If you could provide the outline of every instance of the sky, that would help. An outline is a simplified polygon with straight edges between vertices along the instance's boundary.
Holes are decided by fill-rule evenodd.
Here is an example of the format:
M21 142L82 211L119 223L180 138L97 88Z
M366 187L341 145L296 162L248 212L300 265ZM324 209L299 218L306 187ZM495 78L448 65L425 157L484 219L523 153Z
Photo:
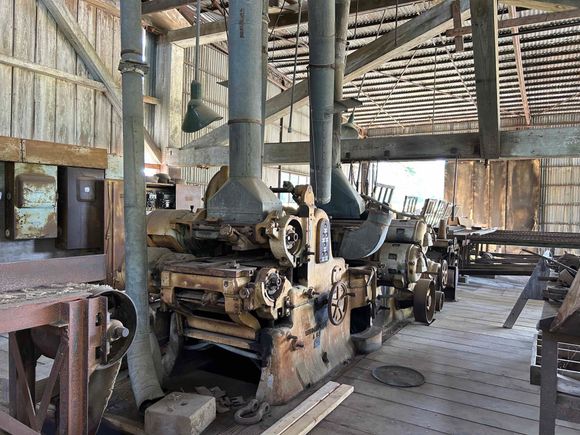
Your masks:
M422 208L425 199L429 198L444 199L444 178L445 160L439 160L437 161L399 162L379 162L378 179L379 183L396 186L394 192L391 205L396 209L401 210L403 206L405 195L420 197L417 203L419 208Z

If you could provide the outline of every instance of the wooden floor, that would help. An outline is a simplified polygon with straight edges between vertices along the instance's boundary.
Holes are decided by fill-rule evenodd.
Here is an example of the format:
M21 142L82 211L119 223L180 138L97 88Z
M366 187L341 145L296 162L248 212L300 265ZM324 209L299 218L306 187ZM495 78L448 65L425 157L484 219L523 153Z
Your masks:
M323 421L312 433L319 434L421 434L431 433L472 434L538 433L539 399L539 387L529 384L529 366L535 325L540 316L542 301L530 301L512 330L503 329L502 325L525 283L525 279L504 277L493 280L473 278L458 291L458 302L444 304L443 310L431 326L416 324L408 325L386 342L381 350L360 360L337 380L354 386L354 393ZM420 371L426 377L426 383L421 387L405 389L389 387L374 380L371 373L372 368L387 364L404 365ZM563 434L580 434L580 426L561 421L556 433Z

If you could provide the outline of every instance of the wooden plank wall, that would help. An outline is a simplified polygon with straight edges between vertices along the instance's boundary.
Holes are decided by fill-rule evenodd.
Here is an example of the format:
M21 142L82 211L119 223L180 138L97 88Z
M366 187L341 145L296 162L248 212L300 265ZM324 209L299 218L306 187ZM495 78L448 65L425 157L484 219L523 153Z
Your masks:
M491 161L487 166L481 161L459 161L457 179L456 203L461 207L460 216L468 217L477 225L517 230L534 230L538 222L538 212L540 204L540 160L512 160L510 161ZM448 202L453 200L453 189L455 169L455 162L448 161L445 168L445 198Z
M66 77L58 78L0 62L0 100L3 104L3 109L0 113L0 135L108 149L110 153L120 154L122 149L121 121L103 92L70 80ZM41 1L33 0L0 0L0 55L36 64L76 76L92 79L86 68ZM117 70L120 55L120 17L98 8L82 0L63 0L73 15L77 17L79 24L119 84L121 76Z

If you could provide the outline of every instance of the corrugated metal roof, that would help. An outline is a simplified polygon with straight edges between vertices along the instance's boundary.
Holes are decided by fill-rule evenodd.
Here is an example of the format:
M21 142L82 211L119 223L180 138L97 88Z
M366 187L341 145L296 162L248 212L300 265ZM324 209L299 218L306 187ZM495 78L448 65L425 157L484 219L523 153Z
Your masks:
M345 86L345 97L358 97L364 105L356 111L356 123L367 128L391 128L395 135L423 124L435 131L437 124L477 121L477 116L471 35L464 35L464 52L456 52L453 38L440 36L381 66ZM518 31L521 47L525 81L531 114L534 119L549 113L560 114L577 113L580 109L580 18L520 26ZM509 119L519 122L523 119L523 109L515 62L511 29L500 29L499 36L500 109L503 122ZM369 43L378 36L395 30L395 7L359 15L357 22L351 14L349 29L349 53ZM292 77L296 39L296 29L274 30L274 36L270 40L270 58L273 65L287 76ZM302 25L298 37L299 44L297 70L297 81L306 78L308 63L308 42L307 25ZM398 8L398 26L416 16L428 7L428 1ZM522 18L544 12L522 9L516 13ZM500 6L497 19L509 19L506 7ZM470 24L468 19L463 25Z

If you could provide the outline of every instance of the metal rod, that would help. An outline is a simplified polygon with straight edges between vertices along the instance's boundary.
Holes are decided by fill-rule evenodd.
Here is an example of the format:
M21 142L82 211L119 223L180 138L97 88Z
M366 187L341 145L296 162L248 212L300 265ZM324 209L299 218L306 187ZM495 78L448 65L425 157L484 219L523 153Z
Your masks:
M142 31L141 24L141 0L123 0L121 4L121 62L119 68L122 74L123 139L125 250L126 292L135 305L137 312L137 325L134 342L128 353L128 364L132 388L138 406L140 407L163 396L153 361L149 333L149 305L147 285L148 268L146 242L146 230L144 160L143 93L143 77L148 67L143 62Z
M452 204L452 220L455 220L456 214L456 194L457 190L458 174L458 160L457 156L455 160L454 173L453 193Z
M530 254L537 257L544 259L549 262L553 263L565 269L570 272L573 276L576 276L577 271L571 267L568 266L558 261L553 259L526 249L522 249L522 251Z
M296 79L297 69L297 61L299 42L299 37L301 21L302 11L302 0L298 0L299 5L298 14L297 28L296 35L296 43L294 57L293 74L293 78L291 90L291 98L290 107L289 120L288 133L292 133L293 118L294 106L294 99Z
M196 35L195 58L195 76L194 78L196 82L199 82L200 57L200 44L201 30L200 32L201 24L201 0L198 0L197 4L196 13Z

